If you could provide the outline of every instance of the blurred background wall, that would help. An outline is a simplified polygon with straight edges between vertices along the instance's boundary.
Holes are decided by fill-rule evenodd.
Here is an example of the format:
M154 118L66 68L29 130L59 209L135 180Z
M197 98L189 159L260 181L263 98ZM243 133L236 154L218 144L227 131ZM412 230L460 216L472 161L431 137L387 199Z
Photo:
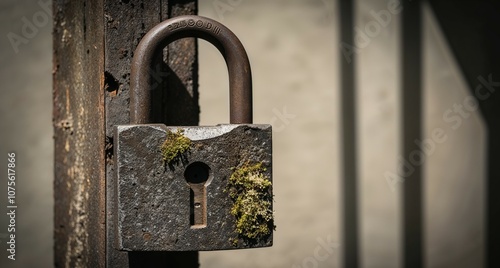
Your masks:
M242 41L250 58L254 80L254 122L259 123L272 123L274 128L274 167L276 224L275 243L272 248L219 252L201 252L200 258L201 267L339 267L342 249L341 232L341 178L340 101L340 61L347 60L340 52L338 10L338 2L323 0L260 0L246 1L211 0L199 2L199 14L218 20L230 28ZM424 4L423 15L423 139L431 138L435 129L441 129L446 138L429 150L424 163L425 253L427 267L481 267L484 261L484 229L485 127L478 110L467 111L467 116L460 116L460 126L447 120L445 114L456 116L454 105L467 105L469 90L431 9ZM360 262L363 267L401 267L401 181L395 183L387 178L389 173L396 173L401 156L400 109L400 12L392 12L392 0L357 0L355 4L355 29L356 65L358 146ZM1 0L0 5L0 151L6 163L6 152L16 151L18 164L18 260L8 262L4 248L0 255L0 267L52 267L53 191L53 149L51 115L52 106L51 85L51 21L41 26L26 43L13 47L8 37L9 33L21 34L26 20L43 9L34 1ZM201 125L228 122L228 84L225 64L217 51L206 42L199 40L200 58L200 87ZM0 238L3 248L6 242L6 177L1 175ZM365 38L367 26L377 30ZM6 174L6 164L0 167L0 174ZM390 15L381 19L381 13Z
M0 5L0 112L0 153L2 157L0 168L0 228L0 267L50 267L52 263L53 229L53 164L52 113L52 22L50 17L46 16L48 20L33 31L26 29L28 38L15 49L8 38L9 32L21 36L26 19L31 23L34 13L44 10L34 1L1 0ZM7 260L7 227L8 223L7 212L7 156L8 152L16 152L16 172L16 200L18 204L16 219L16 261Z

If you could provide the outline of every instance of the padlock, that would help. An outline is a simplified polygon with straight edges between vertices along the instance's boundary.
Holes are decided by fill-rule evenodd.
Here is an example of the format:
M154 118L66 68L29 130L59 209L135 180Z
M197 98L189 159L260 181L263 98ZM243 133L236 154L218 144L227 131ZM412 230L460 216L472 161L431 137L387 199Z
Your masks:
M252 95L250 66L247 55L240 41L229 29L214 20L197 16L179 16L160 23L146 34L135 51L132 63L130 92L131 108L131 125L114 126L115 188L112 194L115 223L117 249L127 251L192 251L252 248L272 246L274 225L273 216L272 173L272 125L252 124ZM154 58L160 57L162 49L171 42L183 37L197 37L205 39L217 47L224 57L228 67L230 87L230 123L213 126L166 126L162 124L151 124L151 91L149 87L154 83L148 71Z

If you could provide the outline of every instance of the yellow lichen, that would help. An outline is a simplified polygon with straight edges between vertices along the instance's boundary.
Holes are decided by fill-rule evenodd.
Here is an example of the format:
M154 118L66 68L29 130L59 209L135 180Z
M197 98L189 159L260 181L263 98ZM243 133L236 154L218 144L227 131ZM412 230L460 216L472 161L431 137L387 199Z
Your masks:
M179 129L175 132L167 131L167 136L164 142L161 147L161 152L164 162L168 164L177 159L177 158L188 150L191 144L191 140L183 135L183 130Z
M273 227L272 196L270 192L271 182L265 174L266 169L259 163L252 165L247 163L242 166L235 169L229 180L228 188L230 197L235 202L231 210L231 214L236 217L236 233L247 241L255 241L270 235Z

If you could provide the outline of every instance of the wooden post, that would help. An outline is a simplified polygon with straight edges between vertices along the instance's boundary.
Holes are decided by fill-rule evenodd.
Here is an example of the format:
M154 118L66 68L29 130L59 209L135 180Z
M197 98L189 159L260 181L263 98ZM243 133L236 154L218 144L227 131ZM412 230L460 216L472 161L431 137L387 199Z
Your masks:
M53 3L54 24L53 97L54 104L53 115L55 146L55 179L54 183L55 199L55 267L144 267L153 266L198 267L198 252L172 253L130 253L116 251L113 246L113 214L108 213L106 190L113 181L113 150L112 127L117 124L129 124L129 87L130 65L134 50L143 35L152 27L167 18L184 14L197 14L197 0L143 1L125 1L93 0L81 1L57 0ZM158 67L150 71L158 82L158 86L153 95L157 102L155 108L158 112L158 123L182 125L197 125L199 121L197 63L197 42L193 39L182 39L165 49L164 58L159 60Z

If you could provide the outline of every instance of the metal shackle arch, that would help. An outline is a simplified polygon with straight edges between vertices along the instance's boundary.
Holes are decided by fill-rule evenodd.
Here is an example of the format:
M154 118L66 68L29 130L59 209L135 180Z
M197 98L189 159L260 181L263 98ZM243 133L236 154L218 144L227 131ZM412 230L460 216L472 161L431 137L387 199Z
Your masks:
M130 90L130 124L138 124L151 123L151 91L148 87L152 84L152 78L149 71L155 57L161 55L162 49L172 42L181 38L192 37L204 39L217 47L225 59L228 70L230 97L230 124L237 124L252 123L252 84L250 64L245 49L237 37L226 27L218 22L204 17L191 15L185 15L169 19L152 28L141 40L134 53L131 67Z

